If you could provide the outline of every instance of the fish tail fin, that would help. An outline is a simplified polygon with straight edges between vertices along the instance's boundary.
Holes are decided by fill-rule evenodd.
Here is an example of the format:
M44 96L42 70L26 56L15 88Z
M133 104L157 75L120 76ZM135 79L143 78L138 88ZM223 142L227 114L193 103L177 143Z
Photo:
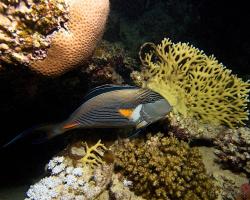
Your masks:
M17 141L27 137L32 137L32 139L31 139L33 144L37 144L42 143L64 132L60 127L61 126L57 124L55 125L49 125L35 126L26 130L25 130L12 139L11 141L2 146L2 148L8 147L9 146L17 142Z
M38 144L43 143L63 133L64 133L64 131L61 127L60 124L55 124L51 125L45 125L40 127L35 130L37 132L34 134L34 138L32 138L32 144Z

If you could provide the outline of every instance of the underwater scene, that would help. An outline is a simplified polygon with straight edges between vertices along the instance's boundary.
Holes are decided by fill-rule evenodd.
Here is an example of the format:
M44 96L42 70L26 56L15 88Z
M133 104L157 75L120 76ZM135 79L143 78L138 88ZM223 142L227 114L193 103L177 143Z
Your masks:
M250 200L250 123L249 118L250 68L250 43L249 34L250 14L247 6L242 2L199 0L0 0L0 112L1 116L0 131L0 200Z

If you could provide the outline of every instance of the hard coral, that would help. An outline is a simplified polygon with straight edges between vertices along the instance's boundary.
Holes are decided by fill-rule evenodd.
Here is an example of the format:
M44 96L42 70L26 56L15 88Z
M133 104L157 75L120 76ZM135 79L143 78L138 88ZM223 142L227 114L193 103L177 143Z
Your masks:
M68 155L55 157L48 162L47 168L49 175L41 180L36 184L31 186L27 193L28 199L34 199L43 200L52 199L56 200L61 199L85 199L87 200L94 199L98 196L105 190L107 186L111 181L112 176L113 172L113 164L108 164L103 161L101 155L105 150L105 146L98 141L96 144L89 148L87 147L87 143L84 143L85 148L81 151L82 155L82 159L75 159ZM64 152L72 151L72 146L69 146ZM76 157L80 156L78 154Z
M45 59L32 62L31 67L34 70L46 75L59 75L76 67L80 63L86 60L92 53L97 43L101 37L103 33L105 27L106 21L109 11L109 0L66 0L66 3L69 7L69 20L67 23L67 29L60 29L59 31L52 35L52 40L51 47L49 48L47 57Z
M140 195L144 198L149 199L181 199L209 199L214 200L217 196L217 188L213 186L213 180L207 175L198 149L189 147L187 143L180 141L173 137L165 137L161 134L156 135L158 136L148 137L147 141L140 139L123 141L123 143L116 146L114 150L116 157L116 169L120 172L129 180L133 182L132 190L134 190L136 195Z
M218 136L214 141L215 144L217 149L215 152L218 158L217 160L236 170L241 171L242 169L245 173L250 174L250 129L248 128L240 128L238 129L228 129L227 131L223 132L220 134Z
M71 144L62 152L61 151L62 156L57 156L50 160L47 166L48 175L35 184L31 186L27 192L27 198L24 200L49 200L47 199L56 200L67 200L71 199L80 200L108 200L112 199L121 200L143 200L143 198L137 196L131 191L128 188L120 179L118 174L113 174L113 163L104 163L101 156L98 158L92 155L102 154L102 151L105 151L104 145L99 142L89 148L86 149L86 143L82 144L79 140L78 142ZM92 162L86 162L86 160L97 160L97 165ZM79 156L84 159L78 159Z
M96 86L104 84L115 84L119 85L131 82L130 74L137 65L138 65L136 61L130 57L129 58L128 52L124 50L123 46L119 43L111 43L107 41L103 40L98 44L95 50L93 56L82 66L81 70L87 78L90 88L96 87Z
M175 112L171 112L167 117L167 125L171 135L173 135L179 139L189 141L196 139L203 139L208 141L212 141L216 139L220 134L226 130L227 130L227 127L223 126L215 126L211 124L201 124L199 120L194 118L189 117L185 118L179 113Z
M41 59L46 56L46 54L51 42L51 38L47 37L50 33L59 29L68 20L68 16L67 7L64 1L60 0L55 0L27 1L7 1L0 1L0 67L3 63L18 64L28 64L32 60Z
M47 1L36 1L27 3L27 1L14 2L8 1L0 4L0 17L1 21L0 28L0 40L5 42L0 45L1 61L0 66L2 62L20 63L25 64L31 69L41 74L49 76L56 75L60 75L74 68L79 64L87 59L92 53L103 32L109 10L109 0L51 0Z
M45 200L52 199L50 200L69 199L84 199L89 200L94 199L104 191L111 180L113 169L112 165L105 164L97 167L93 169L88 165L81 166L81 164L75 167L72 165L72 161L66 157L62 156L60 157L55 157L50 161L48 165L48 169L50 172L49 176L42 179L37 183L31 186L27 192L27 196L26 200L34 200L32 199L41 200Z
M152 43L145 43L140 50L144 50L146 46L150 46L153 50L145 54L145 57L140 56L145 67L141 73L134 74L135 80L137 77L144 87L148 87L164 96L178 113L180 113L185 117L193 117L205 123L211 123L217 125L223 124L233 128L239 124L244 124L244 120L248 120L248 113L247 109L248 95L250 85L249 82L245 82L235 75L231 74L231 71L227 69L212 56L208 56L198 49L187 43L180 43L174 44L169 39L165 39L157 46Z

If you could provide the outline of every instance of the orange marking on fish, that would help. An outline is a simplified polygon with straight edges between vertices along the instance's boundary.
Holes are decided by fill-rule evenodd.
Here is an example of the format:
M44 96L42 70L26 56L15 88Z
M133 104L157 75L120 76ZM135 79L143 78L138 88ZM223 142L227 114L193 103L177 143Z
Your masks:
M67 124L63 126L64 129L68 129L76 127L78 124L79 123L70 123L72 124Z
M132 116L133 110L134 109L120 109L118 110L121 115L125 117L130 118L131 114Z

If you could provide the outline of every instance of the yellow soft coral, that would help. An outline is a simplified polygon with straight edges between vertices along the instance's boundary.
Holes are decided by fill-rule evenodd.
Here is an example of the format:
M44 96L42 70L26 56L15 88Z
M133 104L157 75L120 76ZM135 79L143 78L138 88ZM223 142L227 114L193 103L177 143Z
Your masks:
M200 120L205 123L211 123L217 125L223 124L233 128L238 124L244 124L244 120L248 120L248 113L247 109L248 95L250 85L248 81L246 82L232 74L230 70L226 69L223 65L216 60L214 56L208 56L198 49L187 43L179 43L175 44L166 38L157 46L152 43L147 43L142 46L141 51L145 49L145 47L149 45L153 50L145 54L141 59L145 68L140 74L140 75L143 80L143 86L150 88L164 96L170 103L173 107L175 112L181 113L184 117L193 117Z

